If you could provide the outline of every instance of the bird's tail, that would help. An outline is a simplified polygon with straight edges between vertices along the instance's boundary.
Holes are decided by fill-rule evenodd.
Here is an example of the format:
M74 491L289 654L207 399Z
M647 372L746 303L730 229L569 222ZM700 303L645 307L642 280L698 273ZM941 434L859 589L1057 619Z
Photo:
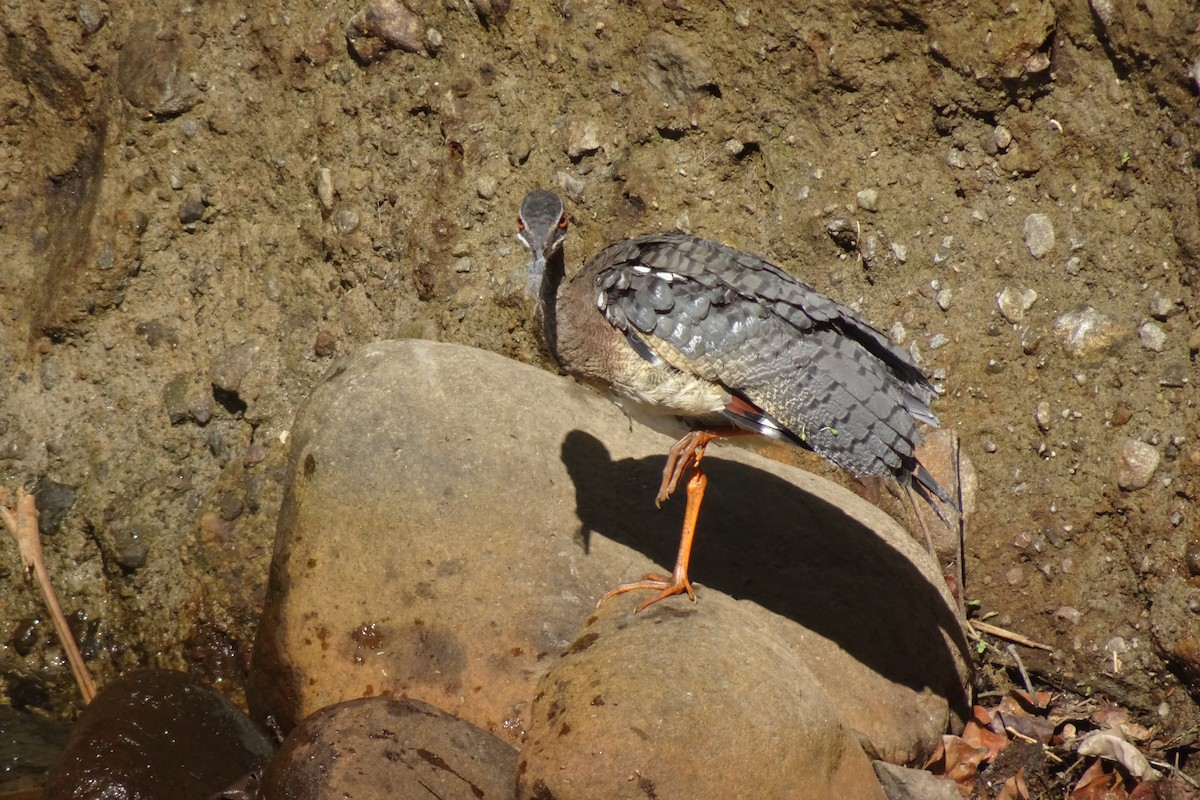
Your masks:
M950 495L922 465L917 463L912 471L909 484L913 491L923 499L934 511L941 520L948 525L954 525L942 512L942 506L934 502L933 498L935 497L951 510L956 518L962 519L962 512L960 506Z

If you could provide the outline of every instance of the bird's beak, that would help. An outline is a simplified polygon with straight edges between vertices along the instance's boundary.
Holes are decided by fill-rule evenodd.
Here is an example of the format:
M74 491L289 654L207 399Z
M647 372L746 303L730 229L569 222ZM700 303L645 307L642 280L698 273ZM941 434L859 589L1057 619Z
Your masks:
M541 248L534 248L532 251L532 260L530 264L527 276L526 289L526 294L531 298L537 299L540 293L546 266L546 260L544 252Z

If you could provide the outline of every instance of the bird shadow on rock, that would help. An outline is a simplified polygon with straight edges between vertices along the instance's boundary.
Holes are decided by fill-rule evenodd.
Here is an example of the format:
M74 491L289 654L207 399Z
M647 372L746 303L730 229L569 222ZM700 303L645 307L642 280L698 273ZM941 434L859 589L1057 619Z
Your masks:
M918 691L928 688L946 699L957 714L969 711L949 641L965 660L969 649L960 623L929 578L883 538L836 506L764 470L722 458L712 447L703 460L709 481L699 519L689 574L693 582L760 605L832 641L880 675ZM685 491L682 487L660 510L653 504L666 457L613 460L603 443L584 431L572 430L562 442L562 458L575 486L577 509L585 551L594 532L643 553L669 573L679 547Z

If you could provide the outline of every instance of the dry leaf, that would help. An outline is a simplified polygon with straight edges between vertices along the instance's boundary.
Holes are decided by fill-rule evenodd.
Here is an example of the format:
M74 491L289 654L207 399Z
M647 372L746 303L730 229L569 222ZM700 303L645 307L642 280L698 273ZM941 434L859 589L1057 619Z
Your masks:
M1123 780L1115 769L1106 769L1106 763L1098 758L1083 773L1070 794L1067 800L1128 800L1128 794L1124 788Z
M1077 744L1077 752L1084 756L1096 756L1119 764L1130 775L1138 779L1160 777L1160 773L1152 767L1144 755L1128 742L1113 734L1100 731L1095 731L1084 736Z
M997 795L996 800L1029 800L1029 795L1027 787L1023 777L1024 767L1020 767L1017 772L1006 781L999 794Z
M1010 742L1007 735L998 734L986 727L982 727L973 720L968 722L964 728L961 738L970 746L976 748L982 748L986 754L984 758L991 759Z
M969 793L978 773L979 765L988 755L987 747L974 747L958 736L943 735L942 739L926 766L934 775L941 775L955 782L965 794Z

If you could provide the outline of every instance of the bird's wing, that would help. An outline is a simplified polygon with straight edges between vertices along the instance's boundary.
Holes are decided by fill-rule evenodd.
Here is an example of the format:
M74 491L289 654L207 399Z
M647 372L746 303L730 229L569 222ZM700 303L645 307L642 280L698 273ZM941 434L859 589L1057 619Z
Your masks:
M595 259L597 302L609 323L623 332L638 352L646 351L675 368L720 384L782 424L794 439L858 474L907 476L914 467L913 448L920 438L916 420L937 424L927 405L935 393L923 375L886 336L851 311L758 257L713 242L683 235L665 234L624 241L602 252Z

